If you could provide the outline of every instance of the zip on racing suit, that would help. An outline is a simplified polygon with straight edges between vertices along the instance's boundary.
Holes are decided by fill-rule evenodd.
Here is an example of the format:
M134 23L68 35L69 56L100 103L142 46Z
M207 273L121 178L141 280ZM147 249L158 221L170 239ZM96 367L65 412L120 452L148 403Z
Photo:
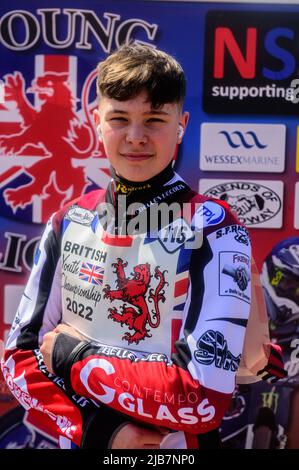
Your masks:
M28 419L50 433L84 447L88 435L95 434L94 417L106 423L95 437L99 447L106 447L112 433L121 422L133 419L144 424L164 426L174 431L165 438L164 448L200 447L200 439L219 427L222 417L228 408L235 385L235 375L240 363L251 298L251 265L250 242L246 228L240 224L224 202L209 199L195 193L169 166L161 174L141 184L132 184L114 176L107 190L96 190L72 202L53 215L46 227L37 252L33 268L10 333L2 366L4 376L11 391L28 412ZM125 195L126 204L137 203L134 213L148 217L151 208L164 203L178 203L180 209L166 225L160 224L129 235L121 234L118 198L120 194ZM39 347L45 334L61 322L72 325L87 339L82 341L62 333L57 336L53 357L54 375L47 372ZM107 216L111 207L115 209L115 221ZM126 217L125 227L137 219ZM111 229L111 220L115 222L116 228Z

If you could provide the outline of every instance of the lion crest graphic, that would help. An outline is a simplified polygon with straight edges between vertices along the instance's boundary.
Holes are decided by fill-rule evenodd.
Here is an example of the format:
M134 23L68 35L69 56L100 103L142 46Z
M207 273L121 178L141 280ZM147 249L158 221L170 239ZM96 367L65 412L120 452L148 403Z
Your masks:
M76 99L73 95L70 86L68 73L46 72L40 75L33 80L30 87L25 91L25 80L20 72L5 75L5 98L7 102L15 101L21 121L19 132L8 135L0 135L0 152L11 157L13 163L18 161L18 156L29 154L39 156L38 161L27 167L24 172L30 181L18 187L6 189L4 195L6 202L15 213L18 208L24 209L27 205L32 204L34 196L52 202L51 206L57 209L75 196L83 194L87 186L91 184L85 173L85 169L81 166L75 167L72 162L73 159L85 160L99 153L99 144L87 104L81 99L86 120L81 122L76 112ZM35 108L27 98L26 93L32 93L38 98L41 105L39 109ZM84 88L84 97L87 93L87 88ZM91 79L86 86L90 86Z
M160 319L159 302L165 302L165 298L163 288L168 284L165 280L165 274L167 270L161 272L158 265L155 267L154 276L158 281L156 288L150 288L151 279L153 276L150 271L150 264L139 264L133 268L134 272L130 274L133 277L127 277L124 270L128 263L119 258L116 263L111 264L117 276L116 284L118 288L114 290L107 284L104 290L104 298L110 299L111 303L115 300L120 300L128 303L133 306L129 306L125 303L120 307L121 313L115 308L109 308L109 313L108 317L122 326L126 324L133 333L126 332L122 338L130 344L134 343L138 344L140 341L152 336L147 326L148 325L152 328L157 328L160 323ZM153 302L153 310L149 311L148 303Z

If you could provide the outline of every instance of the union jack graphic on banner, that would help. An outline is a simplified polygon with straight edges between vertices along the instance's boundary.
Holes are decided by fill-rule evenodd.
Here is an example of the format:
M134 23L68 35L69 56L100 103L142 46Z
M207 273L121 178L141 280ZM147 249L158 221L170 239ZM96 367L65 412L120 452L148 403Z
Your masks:
M92 70L84 79L80 98L78 98L77 87L78 58L74 56L54 55L39 55L34 57L34 79L24 76L22 71L14 71L6 74L2 83L4 90L4 103L0 103L0 206L9 216L16 214L37 223L46 222L51 214L75 197L97 187L106 187L110 179L109 170L109 163L105 156L102 144L98 141L98 137L92 119L92 111L97 105L96 101L91 101L91 92L95 87L96 70ZM25 213L32 211L32 216ZM15 107L10 106L15 102Z
M81 268L79 272L79 278L82 280L95 285L102 285L103 281L104 273L104 268L103 268L99 266L91 264L93 263L82 262Z

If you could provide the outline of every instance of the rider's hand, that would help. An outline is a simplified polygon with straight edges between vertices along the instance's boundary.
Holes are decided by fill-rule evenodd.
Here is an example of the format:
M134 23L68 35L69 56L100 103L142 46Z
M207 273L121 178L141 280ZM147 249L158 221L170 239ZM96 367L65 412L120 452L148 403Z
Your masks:
M43 342L41 346L40 345L40 350L43 356L44 362L49 372L53 374L52 360L52 356L56 339L59 333L64 333L82 340L85 338L73 328L67 325L63 324L59 324L54 330L45 334L43 338Z

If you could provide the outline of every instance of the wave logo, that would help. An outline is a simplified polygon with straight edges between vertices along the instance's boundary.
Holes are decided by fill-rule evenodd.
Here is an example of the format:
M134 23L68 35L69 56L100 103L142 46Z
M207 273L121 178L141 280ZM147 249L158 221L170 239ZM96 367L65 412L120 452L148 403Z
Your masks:
M263 149L267 148L268 145L261 143L258 138L255 132L251 131L244 132L244 134L242 132L238 131L234 131L230 133L224 130L219 132L219 134L223 134L226 139L230 147L234 149L240 148L242 146L247 149L252 149L250 148L256 147L262 150ZM239 142L234 141L232 137L231 138L232 135L236 135L239 141ZM243 136L250 136L246 138Z

